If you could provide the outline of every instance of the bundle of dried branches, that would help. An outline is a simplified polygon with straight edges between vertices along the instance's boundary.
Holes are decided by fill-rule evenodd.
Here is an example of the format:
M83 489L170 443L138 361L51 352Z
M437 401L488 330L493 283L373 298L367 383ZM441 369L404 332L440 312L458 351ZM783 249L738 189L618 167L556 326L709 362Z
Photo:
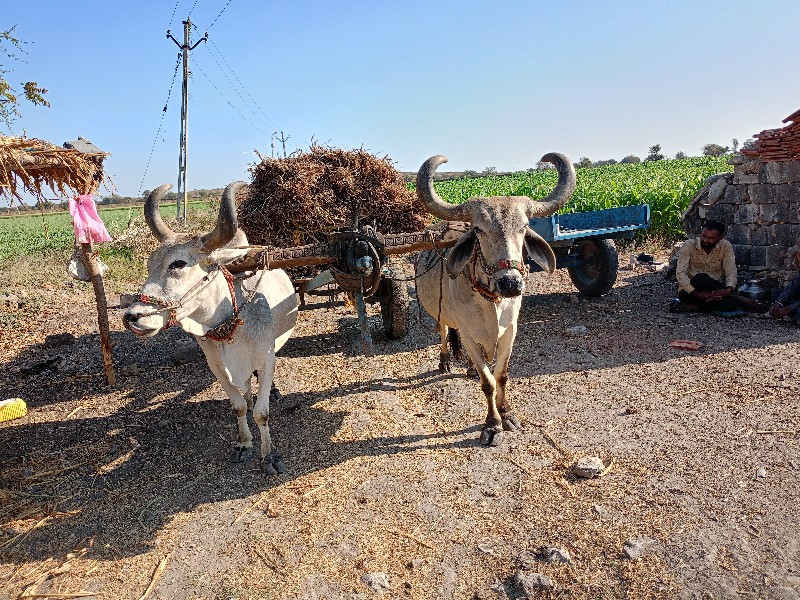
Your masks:
M422 230L432 219L405 184L401 173L395 169L388 157L378 158L363 150L344 150L312 145L309 151L281 159L265 158L251 169L253 179L246 196L241 200L238 210L239 222L252 244L287 247L327 241L329 234L337 228L351 226L357 216L360 225L372 225L380 233L398 233Z
M84 153L78 150L60 147L48 142L34 138L0 136L0 194L11 199L21 199L24 192L28 192L40 197L45 186L64 196L95 193L105 177L102 164L107 153Z

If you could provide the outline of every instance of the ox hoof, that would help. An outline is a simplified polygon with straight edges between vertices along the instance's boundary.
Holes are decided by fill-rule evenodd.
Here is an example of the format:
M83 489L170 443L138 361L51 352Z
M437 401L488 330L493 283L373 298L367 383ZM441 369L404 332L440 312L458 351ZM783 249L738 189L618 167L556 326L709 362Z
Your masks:
M506 413L502 418L502 426L505 431L515 431L521 429L521 424L517 416L512 413Z
M281 456L277 452L273 452L261 461L261 467L263 471L269 475L276 475L286 473L286 466Z
M443 358L440 359L439 366L439 371L442 373L450 373L451 371L451 364L448 356L448 358L447 359Z
M494 428L485 427L482 431L480 437L480 443L485 446L499 446L502 444L503 436L503 430L499 428Z
M239 463L247 461L253 455L253 451L252 447L247 447L236 445L233 450L230 457L231 462Z
M283 399L282 395L276 386L273 385L270 390L269 399L271 403L280 403Z

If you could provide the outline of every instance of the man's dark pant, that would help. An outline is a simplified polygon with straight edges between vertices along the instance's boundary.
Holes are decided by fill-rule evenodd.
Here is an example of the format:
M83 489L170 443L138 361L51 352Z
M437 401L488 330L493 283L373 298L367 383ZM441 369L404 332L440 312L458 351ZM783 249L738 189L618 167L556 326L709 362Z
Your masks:
M679 290L679 298L683 303L696 304L699 311L705 312L720 311L733 311L740 308L735 298L729 296L717 301L708 302L692 295L684 290ZM703 292L709 292L716 291L726 288L724 284L705 273L699 273L691 278L690 283L696 291Z

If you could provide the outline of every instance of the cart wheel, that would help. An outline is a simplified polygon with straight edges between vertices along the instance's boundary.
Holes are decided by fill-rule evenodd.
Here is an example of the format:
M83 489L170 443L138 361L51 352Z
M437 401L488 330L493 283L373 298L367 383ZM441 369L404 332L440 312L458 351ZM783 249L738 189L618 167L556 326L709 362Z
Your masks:
M568 267L568 272L573 283L580 292L588 296L601 296L610 290L616 281L618 270L618 256L616 248L611 239L587 239L579 242L572 253L577 255L582 264L572 267Z
M405 282L384 278L381 282L379 289L380 305L385 334L390 339L400 339L408 335L408 322L409 294Z

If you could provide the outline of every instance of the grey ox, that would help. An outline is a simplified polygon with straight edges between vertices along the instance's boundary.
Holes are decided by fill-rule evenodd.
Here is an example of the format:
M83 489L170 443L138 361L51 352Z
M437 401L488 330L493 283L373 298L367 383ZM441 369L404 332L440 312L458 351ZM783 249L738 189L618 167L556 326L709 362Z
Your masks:
M272 446L269 428L269 401L276 361L276 353L289 338L296 324L298 303L292 282L283 270L261 270L234 276L224 267L225 263L243 254L248 243L245 234L238 228L235 203L236 190L245 183L235 182L226 187L223 195L216 226L210 233L200 237L173 233L159 214L159 202L171 186L164 185L151 192L145 203L146 222L161 245L148 257L148 277L136 302L129 307L123 317L124 326L138 336L151 337L173 324L194 335L204 353L210 368L229 397L238 421L238 440L232 457L239 462L252 454L253 440L247 420L248 408L253 409L253 417L260 431L262 469L271 474L284 471L283 462ZM253 407L252 378L254 372L258 377L259 391Z
M556 165L559 180L554 190L542 200L535 201L525 196L504 196L475 198L458 205L449 204L438 196L433 187L433 172L448 159L442 156L431 157L420 168L417 178L417 196L429 212L443 220L444 239L461 238L442 258L437 251L423 251L417 263L417 292L420 303L436 321L441 340L440 369L449 372L450 356L447 341L460 339L471 363L478 372L482 389L488 404L488 412L480 438L481 444L497 446L501 443L504 430L517 430L520 426L507 397L508 365L517 331L517 323L527 270L524 254L550 274L556 267L556 258L548 243L528 226L529 218L552 215L570 199L576 184L575 170L569 159L562 154L549 153L541 159ZM458 331L458 336L449 335L450 328ZM494 370L489 369L494 360Z

